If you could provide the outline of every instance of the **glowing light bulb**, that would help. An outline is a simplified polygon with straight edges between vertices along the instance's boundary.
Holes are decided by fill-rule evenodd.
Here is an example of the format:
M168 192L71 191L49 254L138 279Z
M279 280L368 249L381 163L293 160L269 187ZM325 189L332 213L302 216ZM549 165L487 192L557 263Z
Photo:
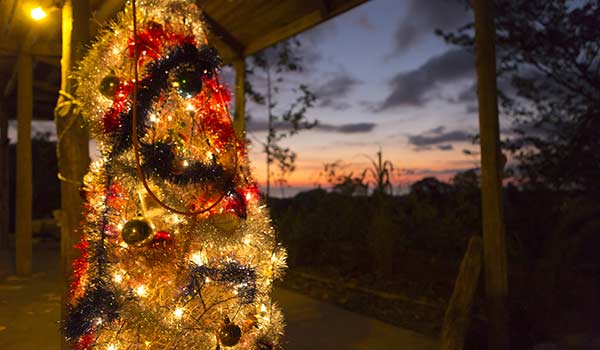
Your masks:
M106 350L117 350L117 348L115 344L109 344L106 348Z
M189 165L189 164L188 160L184 160L183 162L183 166L186 167L190 166Z
M188 103L186 107L186 110L189 111L194 111L195 109L194 105L192 103Z
M158 116L157 118L156 114L153 113L149 115L149 120L154 123L158 122Z
M267 308L265 304L261 304L260 308L260 312L265 313L267 310Z
M137 287L135 292L138 296L142 297L146 296L147 292L147 289L145 285L141 285Z
M123 279L123 275L120 273L115 273L113 277L114 282L118 283L122 282Z
M195 264L198 266L201 266L205 264L206 262L206 258L203 253L202 251L197 251L193 253L192 253L190 257L190 260Z
M30 12L31 17L36 21L38 21L48 16L47 15L47 14L40 6L33 8Z
M173 314L176 319L181 319L183 315L183 310L182 308L179 308L175 309Z

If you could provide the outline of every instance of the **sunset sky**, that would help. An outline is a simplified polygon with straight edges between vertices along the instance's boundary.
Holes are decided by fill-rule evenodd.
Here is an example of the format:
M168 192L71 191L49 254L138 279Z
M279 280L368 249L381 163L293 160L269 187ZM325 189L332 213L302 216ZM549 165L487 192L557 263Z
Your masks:
M299 36L310 60L306 74L291 76L290 80L307 84L318 98L317 106L308 112L309 119L317 119L320 124L314 130L303 131L285 143L298 153L297 170L287 179L292 187L310 187L325 179L318 177L325 163L340 160L357 174L369 164L365 154L374 157L381 146L385 159L392 161L395 167L402 170L403 175L395 174L395 184L411 182L425 176L434 176L447 180L456 172L477 166L477 156L463 154L463 149L478 150L471 140L477 129L474 58L472 54L447 44L433 33L435 29L454 29L468 22L471 15L458 0L412 0L408 1L376 0L362 5ZM251 106L252 120L248 127L250 140L265 140L266 110ZM261 182L265 176L265 157L256 146L251 154L256 176Z
M471 15L459 0L373 0L299 35L306 63L304 73L285 76L287 86L306 83L318 99L315 107L308 112L309 119L316 119L320 124L313 129L300 132L284 143L298 153L296 169L288 179L289 187L284 191L287 196L325 181L319 175L325 163L341 160L355 175L369 165L367 156L374 157L380 147L385 159L392 161L395 167L402 171L394 175L395 185L403 185L425 176L434 176L447 181L455 172L477 167L477 156L463 154L464 148L477 152L478 146L472 144L471 139L477 132L474 55L446 43L433 33L435 29L454 29L468 22ZM266 138L266 110L250 103L249 109L253 119L247 124L248 138L255 144L250 154L255 178L262 184L265 177L265 157L258 144ZM47 130L52 127L52 122L35 122L32 130ZM290 103L291 99L285 92L276 97L281 106ZM8 135L15 141L16 127L13 120ZM232 84L232 73L225 69L224 80ZM255 85L260 89L262 84L258 81ZM273 194L281 194L277 188Z

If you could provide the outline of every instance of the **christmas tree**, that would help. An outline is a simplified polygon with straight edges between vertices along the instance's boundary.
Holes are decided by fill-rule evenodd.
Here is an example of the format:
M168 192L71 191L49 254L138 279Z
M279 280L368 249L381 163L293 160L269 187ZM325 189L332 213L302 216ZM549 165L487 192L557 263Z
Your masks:
M270 297L273 280L279 277L285 267L285 250L277 245L267 210L260 200L257 187L251 179L244 142L235 135L228 110L229 92L218 80L220 62L217 51L208 46L200 11L194 4L179 0L146 0L134 2L97 39L82 62L77 74L77 97L92 136L97 142L102 157L93 162L84 180L85 220L82 230L81 256L75 260L68 314L63 321L63 333L76 349L124 350L129 349L276 349L283 326L281 313Z

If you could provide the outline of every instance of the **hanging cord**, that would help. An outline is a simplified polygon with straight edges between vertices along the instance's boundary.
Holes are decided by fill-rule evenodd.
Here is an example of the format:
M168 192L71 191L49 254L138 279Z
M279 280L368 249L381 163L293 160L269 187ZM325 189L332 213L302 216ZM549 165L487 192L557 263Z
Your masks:
M224 192L217 201L207 207L191 211L185 211L174 208L168 205L159 199L150 188L148 184L143 170L141 166L139 151L139 142L137 134L137 104L138 82L138 55L139 55L137 43L138 43L137 30L137 20L136 1L132 0L133 27L134 45L134 85L133 98L132 121L132 135L136 165L138 175L141 180L144 187L152 199L162 207L172 212L182 215L193 216L209 211L219 204L228 193ZM237 141L234 137L234 147L235 161L234 170L237 175L237 164L238 160L237 153ZM219 93L222 104L228 114L229 112L221 91ZM219 84L218 77L217 79L217 84ZM207 42L206 36L204 41Z
M56 119L70 117L70 119L57 137L57 144L56 149L57 159L61 160L61 149L60 151L61 142L66 134L74 125L81 115L81 108L78 100L70 94L63 90L59 90L59 96L63 98L56 106L54 110L54 116ZM81 186L82 182L64 177L60 172L56 173L59 180L77 186Z

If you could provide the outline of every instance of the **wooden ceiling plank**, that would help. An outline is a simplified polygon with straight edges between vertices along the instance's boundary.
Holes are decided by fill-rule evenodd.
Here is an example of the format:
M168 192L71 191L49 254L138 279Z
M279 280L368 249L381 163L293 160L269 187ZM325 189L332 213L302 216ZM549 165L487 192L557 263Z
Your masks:
M316 10L299 19L277 29L271 31L250 43L246 48L244 54L247 56L251 55L278 42L288 38L306 30L321 22L324 19L320 10Z
M328 1L323 3L327 6L328 13L325 16L322 6L306 15L287 24L278 28L274 28L262 36L250 42L246 47L244 53L245 57L251 55L266 48L300 33L313 27L327 20L351 9L369 0L349 0L338 4L334 4Z
M215 37L216 37L225 44L239 57L243 57L244 48L242 44L220 24L211 17L208 13L204 12L204 20L208 27L209 31L212 31Z

